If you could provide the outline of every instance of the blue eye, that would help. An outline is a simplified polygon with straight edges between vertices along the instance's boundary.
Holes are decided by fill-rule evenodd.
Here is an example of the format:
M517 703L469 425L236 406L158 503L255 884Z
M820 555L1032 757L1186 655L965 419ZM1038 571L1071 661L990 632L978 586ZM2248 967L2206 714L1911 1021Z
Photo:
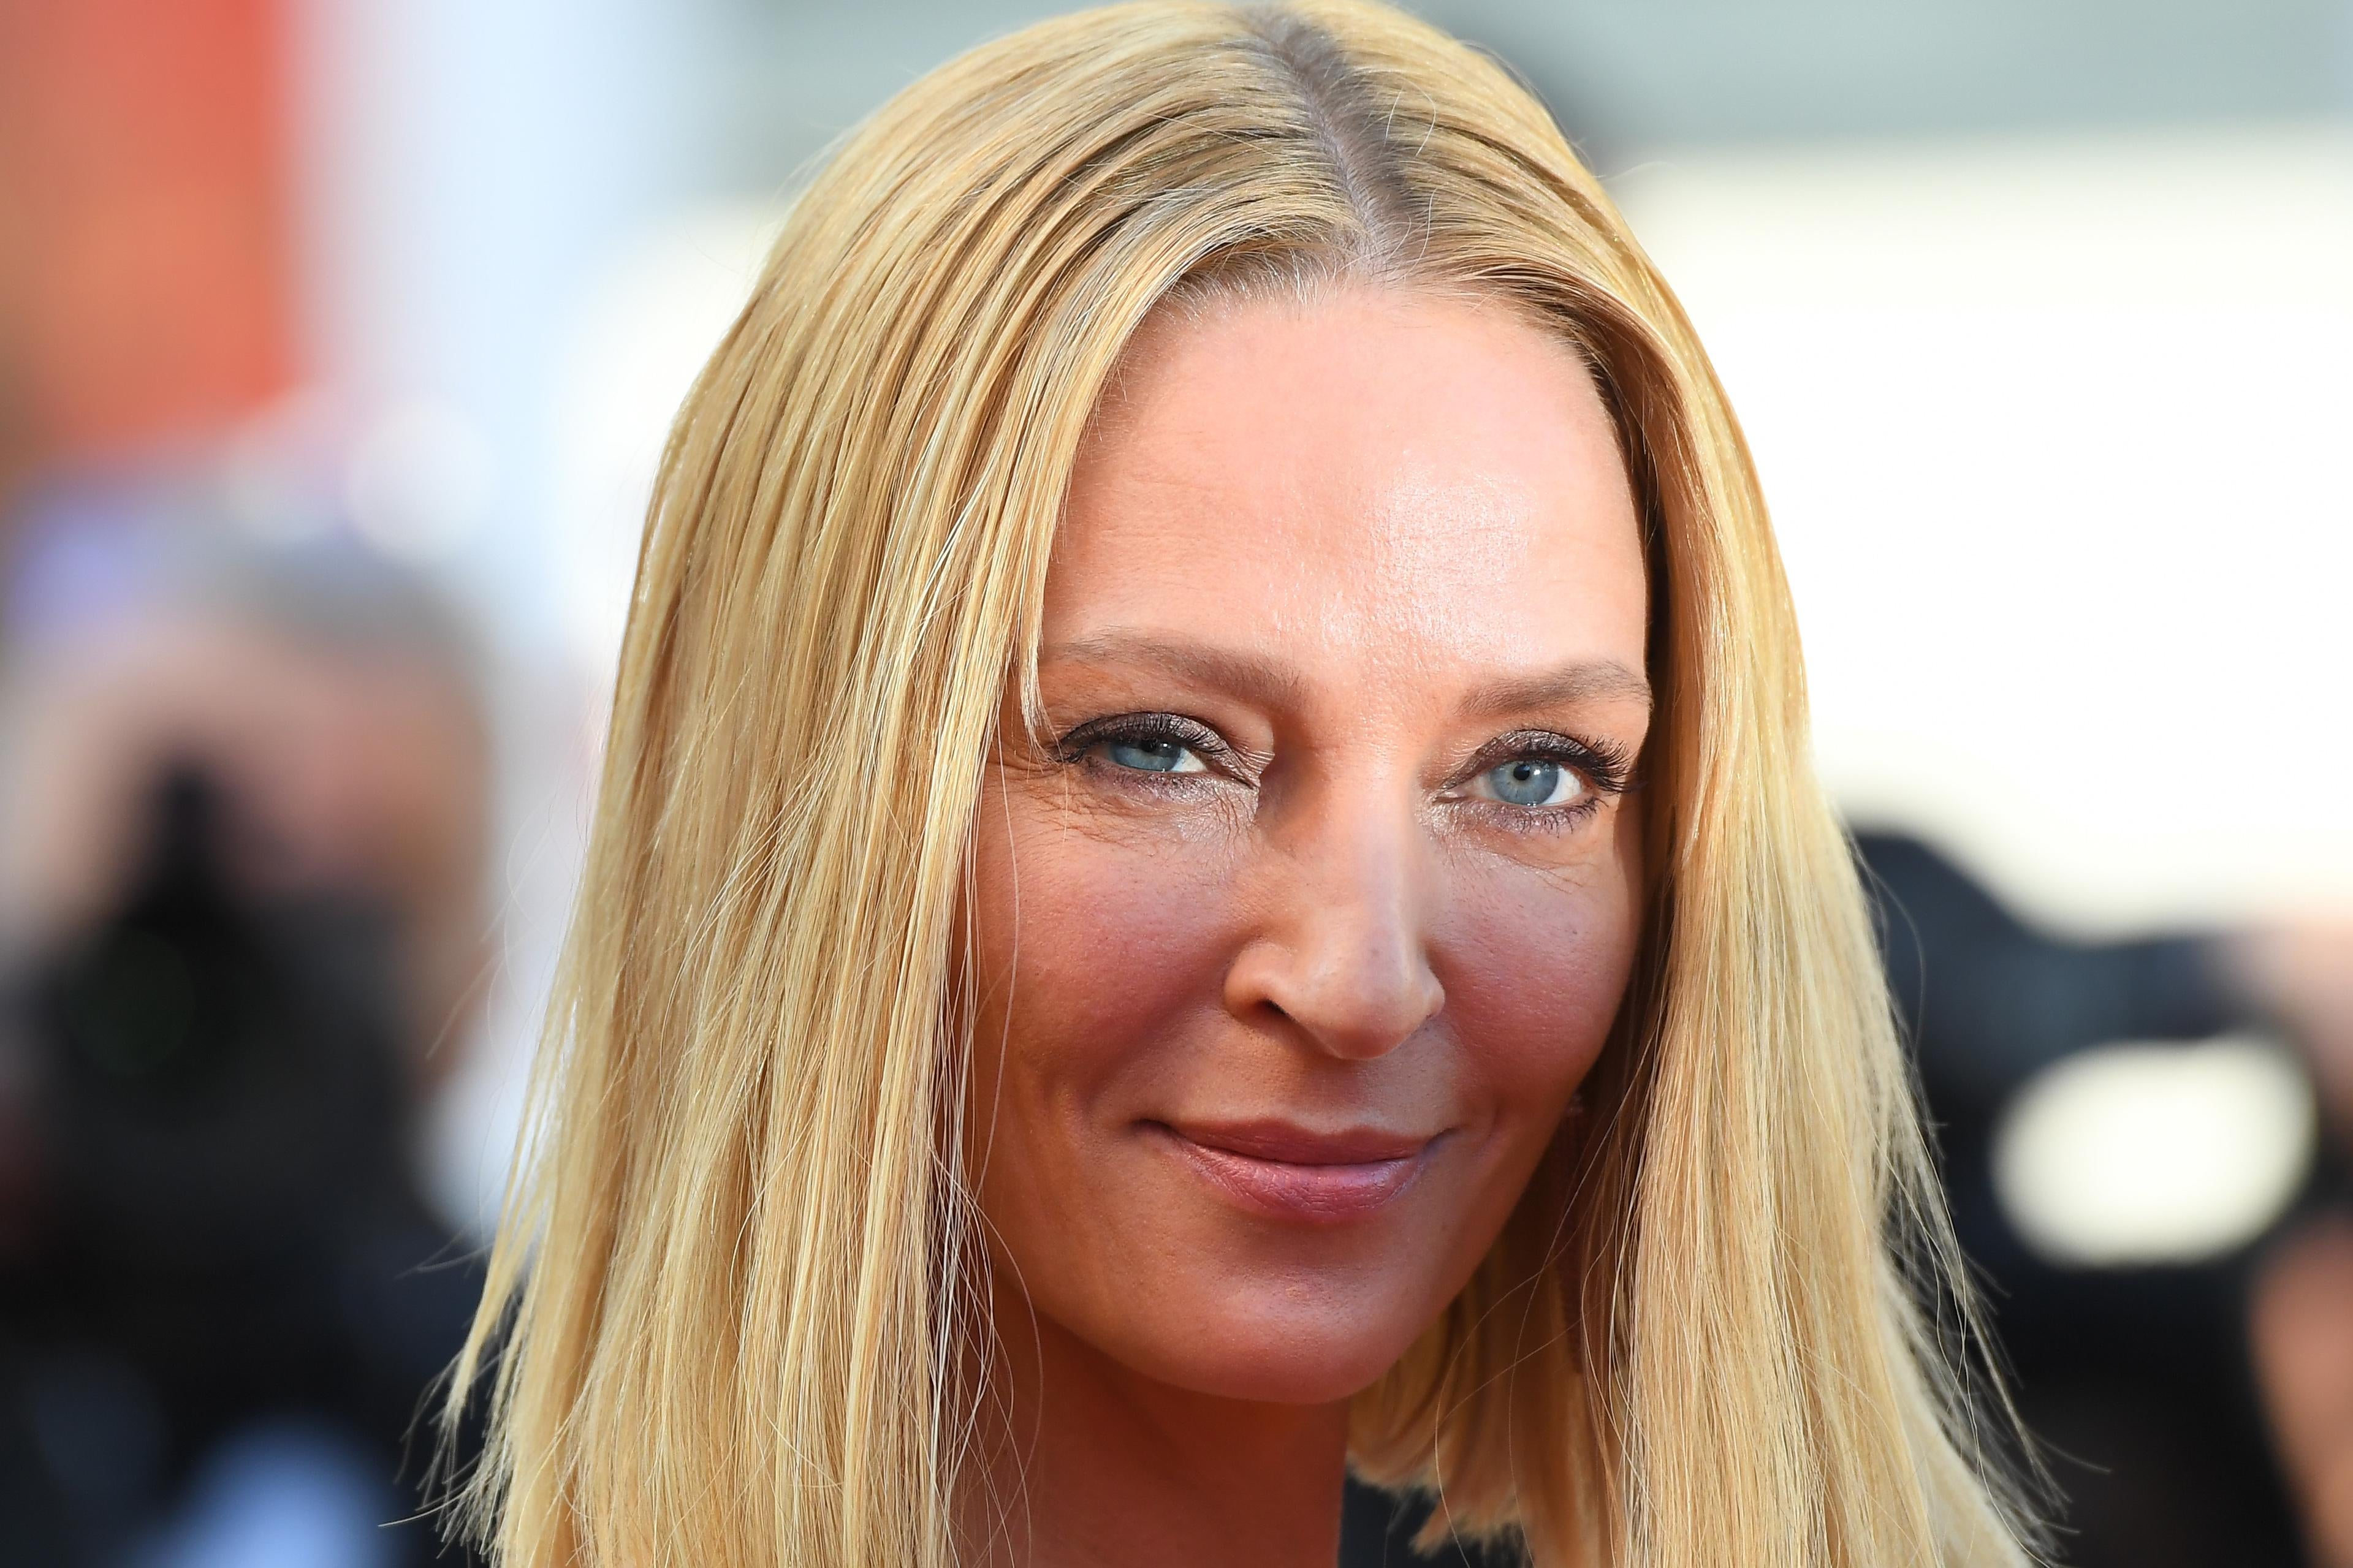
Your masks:
M1141 738L1104 742L1105 755L1117 766L1136 771L1166 773L1199 773L1206 771L1206 763L1191 748L1177 741L1166 738Z
M1479 783L1489 796L1503 803L1527 807L1563 805L1574 803L1585 793L1585 785L1576 773L1558 763L1539 757L1522 757L1481 773Z

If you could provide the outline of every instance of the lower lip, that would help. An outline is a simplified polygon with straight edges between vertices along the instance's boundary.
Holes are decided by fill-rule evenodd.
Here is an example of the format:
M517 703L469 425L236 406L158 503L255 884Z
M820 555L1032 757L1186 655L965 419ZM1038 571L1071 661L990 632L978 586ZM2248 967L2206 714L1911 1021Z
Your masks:
M1334 1224L1371 1216L1399 1197L1422 1172L1435 1141L1403 1157L1355 1163L1309 1164L1263 1159L1196 1142L1164 1124L1151 1123L1149 1131L1194 1170L1240 1205L1271 1218L1307 1223Z

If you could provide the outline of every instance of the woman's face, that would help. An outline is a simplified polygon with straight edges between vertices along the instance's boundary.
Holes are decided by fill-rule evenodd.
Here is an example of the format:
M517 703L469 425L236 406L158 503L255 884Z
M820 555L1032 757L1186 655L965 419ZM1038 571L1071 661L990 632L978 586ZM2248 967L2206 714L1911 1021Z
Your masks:
M1044 1331L1153 1380L1214 1395L1288 1402L1336 1401L1377 1379L1459 1291L1521 1195L1609 1029L1629 977L1642 895L1638 796L1627 795L1648 728L1645 571L1633 504L1608 414L1573 352L1506 310L1389 291L1340 289L1311 305L1260 300L1156 318L1134 343L1083 447L1049 574L1039 671L1049 744L1031 749L1012 699L978 816L971 949L977 985L966 1153L1003 1289L1026 1296Z

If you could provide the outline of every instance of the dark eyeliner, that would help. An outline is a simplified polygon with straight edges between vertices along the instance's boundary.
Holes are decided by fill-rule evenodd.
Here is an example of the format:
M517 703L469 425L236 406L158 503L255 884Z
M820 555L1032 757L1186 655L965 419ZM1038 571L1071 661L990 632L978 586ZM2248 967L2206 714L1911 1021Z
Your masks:
M1215 731L1198 721L1169 711L1111 715L1082 723L1061 736L1055 743L1053 756L1065 764L1080 763L1092 749L1107 742L1172 742L1190 749L1207 763L1215 763L1229 755L1230 750Z
M1599 795L1619 795L1633 786L1634 759L1622 746L1607 741L1586 741L1550 731L1525 730L1499 736L1483 747L1461 774L1461 783L1517 759L1534 757L1572 767Z

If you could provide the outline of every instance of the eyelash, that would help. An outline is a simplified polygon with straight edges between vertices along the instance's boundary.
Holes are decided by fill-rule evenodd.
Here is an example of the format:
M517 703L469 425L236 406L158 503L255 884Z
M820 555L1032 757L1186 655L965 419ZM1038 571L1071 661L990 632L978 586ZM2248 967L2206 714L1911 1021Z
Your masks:
M1221 766L1230 774L1234 751L1208 726L1175 713L1156 712L1117 715L1083 723L1064 735L1054 746L1055 759L1066 764L1082 763L1097 747L1109 743L1174 742L1192 751L1213 769ZM1112 765L1114 771L1127 778L1154 788L1184 787L1201 782L1201 774L1155 773Z
M1623 795L1633 786L1634 760L1621 745L1604 740L1586 741L1547 731L1526 730L1501 735L1480 751L1451 788L1514 761L1534 758L1568 767L1587 784L1586 794L1572 805L1546 807L1514 807L1506 803L1480 800L1469 803L1498 809L1512 830L1558 833L1578 826L1609 799ZM1082 723L1063 735L1052 749L1056 760L1067 766L1086 763L1097 748L1109 743L1175 742L1192 751L1211 769L1232 776L1235 752L1212 729L1194 720L1169 711L1116 715ZM1189 791L1206 781L1201 773L1157 773L1105 763L1100 765L1120 775L1122 784L1148 789Z
M1548 807L1514 807L1504 803L1480 801L1478 805L1497 807L1514 830L1558 833L1573 829L1599 811L1605 801L1621 795L1633 786L1634 758L1620 744L1604 740L1582 740L1547 731L1512 731L1491 742L1473 760L1461 777L1463 783L1514 761L1533 758L1558 764L1574 772L1588 787L1580 799L1567 805Z

